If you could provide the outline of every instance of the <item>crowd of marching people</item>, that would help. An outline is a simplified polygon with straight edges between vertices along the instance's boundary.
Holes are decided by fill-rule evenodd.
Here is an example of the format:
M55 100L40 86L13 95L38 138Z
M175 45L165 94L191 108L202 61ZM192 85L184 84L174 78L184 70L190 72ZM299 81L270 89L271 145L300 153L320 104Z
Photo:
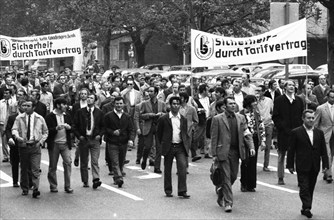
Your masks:
M73 193L71 182L71 170L72 164L71 149L75 150L73 161L74 166L79 166L83 187L90 187L89 170L91 170L92 187L96 190L101 184L99 162L101 143L105 142L106 148L104 157L115 185L122 187L126 174L123 166L129 162L126 156L128 151L136 149L137 155L135 163L145 170L148 164L154 167L154 172L160 174L164 172L164 190L167 197L172 197L171 176L171 165L175 156L177 163L179 183L178 196L189 198L186 186L186 175L188 171L188 163L211 158L221 169L222 181L217 186L218 204L224 207L226 212L231 212L233 204L232 185L237 178L240 157L242 161L241 166L241 192L256 192L257 156L260 151L264 153L263 172L269 172L270 151L276 148L278 152L277 176L279 185L284 185L284 169L288 167L290 172L297 171L301 199L303 203L302 214L312 218L310 212L315 181L314 177L319 173L318 160L305 156L304 160L316 163L310 168L305 170L298 158L298 136L294 129L304 126L313 146L319 142L319 153L318 157L322 157L325 181L332 184L333 139L334 92L327 84L325 76L319 76L320 85L315 86L311 80L302 85L302 93L297 95L295 82L288 80L270 80L260 84L252 84L250 75L246 73L240 78L217 78L215 84L207 84L204 77L200 79L191 78L191 85L185 85L172 73L167 79L158 74L132 72L122 73L113 68L111 73L107 75L92 66L80 74L67 68L58 73L51 69L47 71L7 71L1 73L0 100L0 128L2 143L3 163L10 162L12 167L13 187L21 187L23 196L28 194L32 188L34 198L40 197L39 185L42 148L47 148L49 159L49 168L47 176L51 192L58 193L56 172L59 156L63 158L65 192ZM312 182L308 178L311 169L313 178ZM293 162L297 151L296 169ZM163 169L160 156L164 156ZM320 129L319 134L312 130ZM286 165L285 160L286 153L288 157Z

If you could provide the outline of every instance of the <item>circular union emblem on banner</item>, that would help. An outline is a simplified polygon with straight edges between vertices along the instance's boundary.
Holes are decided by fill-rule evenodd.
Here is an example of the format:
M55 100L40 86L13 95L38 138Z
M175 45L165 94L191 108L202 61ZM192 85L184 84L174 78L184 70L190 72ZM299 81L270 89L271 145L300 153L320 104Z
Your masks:
M197 35L199 36L196 36L194 44L194 49L196 57L202 60L206 60L210 58L213 54L214 48L214 43L213 39L201 34Z
M4 38L0 38L0 57L1 57L5 58L9 56L11 52L10 42L6 39Z

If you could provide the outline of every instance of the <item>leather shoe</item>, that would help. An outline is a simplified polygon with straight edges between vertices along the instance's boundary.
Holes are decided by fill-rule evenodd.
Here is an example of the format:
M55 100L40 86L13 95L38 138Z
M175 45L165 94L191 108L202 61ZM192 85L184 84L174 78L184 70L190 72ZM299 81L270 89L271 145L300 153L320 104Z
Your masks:
M18 187L19 187L18 183L13 183L13 187L17 188Z
M266 172L270 172L271 170L267 167L263 167L263 171Z
M170 193L166 193L166 197L172 197L174 196Z
M285 185L283 178L279 178L278 183L278 185Z
M308 218L312 218L313 215L309 209L303 209L302 211L301 209L301 214L307 217Z
M242 193L243 192L247 192L246 186L245 188L242 184L240 189Z
M332 176L328 176L326 181L328 182L326 183L330 183L329 184L333 182L333 180Z
M77 159L74 160L74 164L77 168L79 165L79 160Z
M226 205L225 208L225 212L229 212L227 213L232 212L232 208L231 205Z
M93 189L97 189L100 185L101 187L102 182L98 180L94 181L93 182Z
M247 191L250 192L255 192L257 191L253 188L251 188L249 189L248 187Z
M67 188L66 190L65 188L65 192L70 194L74 192L75 191L71 188Z
M89 186L90 185L86 182L84 182L83 185L83 187L88 188Z
M124 165L129 163L131 161L129 160L125 160L124 163Z
M154 173L161 174L163 172L158 168L156 169L154 169Z
M58 191L57 189L50 189L50 192L55 193L59 192Z
M28 195L28 191L23 191L22 194L24 196Z
M182 192L177 194L179 195L177 196L182 197L186 199L189 199L190 198L190 194L189 196L186 192Z
M10 159L6 158L1 161L3 162L9 162L9 160Z
M140 164L140 160L136 160L136 164Z
M141 164L142 171L143 170L145 170L146 166L146 161L144 159Z
M213 158L208 154L205 154L204 158L211 159Z
M39 192L36 188L33 192L32 197L34 198L38 198L36 197L40 196L40 190Z
M112 170L111 173L110 171L108 175L112 176L113 174L114 176L114 172Z
M123 180L119 180L117 183L118 187L121 188L124 182Z
M195 155L197 156L192 157L192 162L194 162L201 159L201 156Z

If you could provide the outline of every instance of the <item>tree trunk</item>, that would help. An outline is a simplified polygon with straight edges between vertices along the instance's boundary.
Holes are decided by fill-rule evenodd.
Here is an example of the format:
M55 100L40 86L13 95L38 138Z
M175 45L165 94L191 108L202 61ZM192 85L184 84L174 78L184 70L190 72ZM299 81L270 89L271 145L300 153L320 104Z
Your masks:
M329 84L332 85L334 84L334 8L328 8L329 19L328 38L328 62L328 68Z
M135 48L135 56L137 64L137 67L140 67L146 64L145 59L145 53L146 45L143 44L140 37L140 32L135 33L131 34L131 38Z
M111 33L111 29L108 29L106 34L105 39L103 43L103 47L104 61L104 70L109 70L110 68L110 49Z

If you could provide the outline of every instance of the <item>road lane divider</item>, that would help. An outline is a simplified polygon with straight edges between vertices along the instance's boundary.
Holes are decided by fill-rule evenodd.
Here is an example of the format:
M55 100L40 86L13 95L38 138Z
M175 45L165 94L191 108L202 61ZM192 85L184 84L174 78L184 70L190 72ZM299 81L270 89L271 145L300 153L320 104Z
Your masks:
M142 201L143 199L131 194L116 188L103 183L102 182L101 187L102 187L106 189L114 192L129 198L134 200L137 201ZM41 160L41 164L42 163L46 165L49 166L49 162L44 160ZM64 171L63 167L59 166L57 166L57 169L63 172L64 172Z

